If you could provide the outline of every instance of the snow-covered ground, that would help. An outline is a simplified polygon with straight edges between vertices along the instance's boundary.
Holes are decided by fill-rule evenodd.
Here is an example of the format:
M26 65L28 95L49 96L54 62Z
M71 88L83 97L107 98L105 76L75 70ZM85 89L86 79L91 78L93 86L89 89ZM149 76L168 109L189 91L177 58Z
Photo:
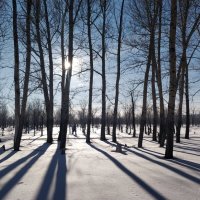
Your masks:
M119 153L115 152L115 146L111 141L111 136L107 135L108 141L104 142L99 140L100 130L95 129L91 136L93 142L89 145L85 143L85 137L78 128L78 136L69 135L67 141L66 155L61 155L56 139L59 129L55 127L54 132L55 142L51 145L46 144L46 134L41 137L38 131L34 137L33 132L23 135L21 146L21 151L15 153L12 149L13 141L13 130L5 131L5 136L0 136L2 140L0 147L5 144L7 151L0 155L0 199L11 200L43 200L47 199L54 200L131 200L135 199L142 200L160 199L181 200L200 200L200 128L194 126L191 131L191 136L189 140L181 138L181 144L174 144L174 153L175 159L171 160L163 160L165 149L160 147L157 143L152 141L150 136L145 135L143 149L137 149L137 142L138 138L134 138L124 133L118 133L118 141L128 147L123 147L123 152Z

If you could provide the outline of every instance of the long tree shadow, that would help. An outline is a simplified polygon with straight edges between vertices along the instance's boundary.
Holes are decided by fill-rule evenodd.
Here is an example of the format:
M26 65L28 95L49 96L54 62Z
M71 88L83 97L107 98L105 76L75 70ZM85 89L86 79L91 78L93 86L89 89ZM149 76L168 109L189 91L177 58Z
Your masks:
M180 144L187 145L192 145L198 147L200 147L200 145L199 145L194 142L189 142L181 141Z
M200 148L197 148L185 146L174 145L175 148L186 150L190 151L199 152L200 152Z
M65 200L66 198L66 176L67 172L66 161L66 157L65 155L61 155L60 151L57 149L55 152L55 153L52 158L40 188L36 198L35 199L39 200L43 200L48 199L48 195L50 194L51 185L52 187L54 176L56 179L54 191L53 198L52 197L49 199L54 199ZM57 167L57 171L56 173L56 169Z
M144 152L143 153L139 153L142 152L143 150L140 148L136 148L134 149L138 151L134 151L128 148L123 148L126 150L136 155L156 164L167 169L168 170L169 170L181 176L182 177L187 179L198 184L200 184L200 179L189 174L181 170L167 164L151 158L145 155L144 156ZM161 158L160 156L156 156L157 158ZM166 162L169 162L167 159ZM113 143L109 143L112 144L113 146ZM140 152L138 152L139 150Z
M138 184L145 190L154 198L160 200L162 200L167 199L165 197L149 185L146 183L140 178L128 169L116 159L110 155L110 154L106 152L101 149L98 148L92 144L89 144L92 148L98 151L104 155L109 159L121 170L127 175L135 182Z
M186 167L196 171L199 171L200 173L200 164L193 162L178 158L174 158L176 159L167 160L170 162ZM161 157L156 155L158 152L152 150L146 149L138 149L141 151L148 154L153 156L157 158L161 158ZM163 153L162 155L164 156Z
M11 157L17 152L15 151L11 151L11 152L1 159L0 158L0 163L4 162L4 161L9 159Z
M39 153L39 152L41 153L46 151L49 146L49 144L45 143L41 146L40 146L34 150L29 154L24 157L23 157L20 159L11 164L7 167L0 171L0 179L10 172L11 171L20 165L24 163L24 162L32 157L33 157ZM13 155L18 152L14 151L13 150ZM12 156L12 153L11 154Z
M198 156L199 158L199 154L197 154L189 152L182 150L175 149L172 151L177 152L178 152L190 155Z
M16 161L16 162L10 165L6 168L0 172L1 176L0 177L2 177L3 173L7 173L11 171L13 169L18 166L23 162L27 160L28 158L32 157L28 162L28 163L23 166L16 174L17 175L13 176L1 189L0 192L0 197L3 199L8 193L17 183L28 171L33 165L45 152L48 149L49 145L49 144L44 143L46 144L44 144L36 150L35 149L32 153L25 157L21 159L20 158L20 162Z

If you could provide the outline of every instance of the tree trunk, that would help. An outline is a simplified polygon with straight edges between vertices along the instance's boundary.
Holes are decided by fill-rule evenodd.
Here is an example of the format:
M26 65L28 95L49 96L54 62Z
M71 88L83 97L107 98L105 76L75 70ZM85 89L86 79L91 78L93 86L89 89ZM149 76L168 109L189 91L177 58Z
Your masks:
M107 0L105 0L102 2L103 18L102 37L102 55L102 108L101 125L101 134L100 139L104 141L105 140L106 140L105 134L106 120L106 74L105 69L106 65L105 60L106 48L105 43L106 37L105 39L106 33L106 14Z
M149 53L147 63L145 75L144 80L143 98L142 115L141 114L140 124L140 130L138 142L138 147L141 148L142 148L143 138L144 132L144 128L146 124L146 120L147 106L147 96L148 80L150 67L151 61L151 53L152 39L150 39L149 49Z
M89 99L88 108L87 125L87 131L86 142L89 143L90 143L90 139L91 125L92 109L92 102L93 86L93 49L92 45L91 28L91 0L87 0L88 11L87 16L87 22L88 40L89 46L90 62L90 75L89 92Z
M18 134L19 129L20 115L20 93L19 76L19 48L18 41L17 16L17 5L16 0L14 0L12 1L13 9L13 30L14 48L14 74L15 92L15 128L14 145L14 150L18 151L19 149L20 144L20 140L21 140Z
M188 63L186 66L185 81L185 89L186 105L186 126L185 139L189 139L189 135L190 123L190 110L189 95L189 82L188 78L189 80L188 73Z
M153 41L154 39L152 50L152 55L153 53L152 58L152 91L153 107L153 133L152 137L153 141L157 141L157 122L158 116L157 107L156 92L155 83L155 79L157 64L155 54L155 48L154 41L155 43L155 38L153 35Z
M41 39L40 30L40 13L41 5L39 0L37 0L36 3L36 31L37 37L36 37L38 45L39 52L40 58L40 65L42 78L42 82L44 95L46 110L47 124L47 128L49 127L48 124L51 123L51 116L49 111L51 108L50 100L49 98L46 74L45 67L44 56ZM49 132L49 130L47 130L47 143L52 143L53 139L52 136L52 132Z
M62 65L62 69L61 86L61 105L62 105L65 98L64 99L64 95L65 89L64 91L65 83L66 68L65 63L66 59L65 58L65 44L64 46L65 38L65 30L64 32L65 28L65 20L68 8L68 6L66 2L65 8L64 15L63 13L61 24L61 31L60 35L61 39L61 53ZM61 140L62 126L63 120L62 122L63 116L62 118L63 110L61 106L61 114L60 125L60 129L58 138L59 142Z
M24 82L23 95L22 100L21 115L20 112L20 102L19 97L20 99L19 79L19 61L18 42L17 23L17 6L15 1L13 1L13 24L14 42L15 48L14 46L15 52L15 84L16 82L15 90L16 92L15 107L17 103L17 108L15 108L16 113L16 117L17 117L15 122L19 124L15 127L17 127L15 131L14 144L14 150L19 150L20 146L20 145L24 123L26 111L26 106L28 94L28 88L30 71L31 53L31 44L30 27L31 3L32 5L31 0L27 1L27 5L26 26L26 65Z
M179 86L179 100L178 117L177 123L176 136L176 142L179 143L180 143L180 135L182 123L182 108L183 104L184 88L184 79L185 71L187 63L186 58L186 50L184 47L180 65L181 69L181 74Z
M167 132L167 142L166 146L165 157L166 159L170 159L173 158L173 153L174 125L174 115L175 107L176 89L177 85L176 84L176 35L177 7L177 0L171 0L171 14L170 29L169 48L169 53L170 73L169 92L168 110L167 119L167 128L166 126Z
M133 137L136 137L136 132L135 119L135 103L133 97L133 93L131 93L132 109L132 121L133 133Z
M166 137L165 124L165 114L164 107L163 92L162 85L161 68L161 46L162 28L162 1L163 0L159 1L159 24L158 41L158 51L157 68L156 73L158 89L160 104L160 123L159 140L160 146L162 147L164 146L164 142Z
M48 136L47 141L48 143L52 143L53 137L52 139L53 129L53 108L54 104L53 95L53 60L52 53L51 36L49 22L48 16L48 12L46 0L43 0L44 4L45 12L46 28L47 32L47 42L48 46L49 62L49 104L48 117L47 130L47 134Z
M62 125L61 132L61 136L60 149L64 150L66 146L66 141L67 127L69 123L69 108L70 104L69 99L70 91L70 87L72 72L73 53L73 46L74 28L73 10L74 8L74 0L70 0L69 9L69 36L68 52L68 56L69 68L66 77L63 96L64 98L62 102L61 113L61 121Z
M113 123L113 127L112 140L113 142L117 142L116 135L117 119L118 107L119 91L119 86L121 71L121 48L122 38L122 34L123 20L124 0L122 2L120 16L120 21L118 33L118 40L117 57L117 75L116 82L115 101L114 108Z

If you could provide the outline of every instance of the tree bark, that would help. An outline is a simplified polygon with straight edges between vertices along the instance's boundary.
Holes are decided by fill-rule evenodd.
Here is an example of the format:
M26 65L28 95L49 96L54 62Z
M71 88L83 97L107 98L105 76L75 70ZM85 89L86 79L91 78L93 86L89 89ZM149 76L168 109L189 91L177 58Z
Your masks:
M154 38L153 41L154 39L152 50L152 91L153 107L153 130L152 139L153 141L157 141L157 121L158 117L157 106L156 94L155 81L156 71L155 73L157 66L157 64L155 54L155 47L154 43L155 41L155 37L152 38Z
M186 49L183 49L183 52L180 65L181 69L181 75L179 85L179 100L178 117L177 121L176 138L176 142L179 143L180 143L180 135L182 123L182 110L183 104L184 88L184 82L185 78L184 80L185 71L187 63L186 58Z
M143 98L142 115L141 114L140 124L140 130L138 142L138 147L141 148L142 148L143 138L144 132L144 128L146 124L147 105L147 96L148 80L150 67L151 61L151 52L152 46L151 48L152 44L152 35L151 37L149 47L149 53L147 63L145 75L144 80Z
M190 122L190 110L189 95L189 83L188 68L188 63L186 66L185 81L185 89L186 105L186 126L185 139L189 139Z
M90 135L91 127L92 109L92 105L93 87L93 49L92 45L91 28L91 0L87 0L87 26L88 40L89 46L90 64L90 74L89 91L89 99L88 108L87 125L87 131L86 142L89 143L90 143Z
M49 58L49 107L48 114L47 133L48 136L47 141L48 143L52 143L53 137L52 139L53 129L53 109L54 105L53 94L53 60L52 53L51 36L50 27L49 22L47 5L46 0L43 0L45 11L45 19L46 23L47 37L48 50Z
M103 19L102 33L101 37L102 49L102 108L101 125L101 134L100 139L104 141L105 140L106 140L105 134L106 120L106 74L105 70L106 64L105 60L106 48L105 42L106 38L106 16L107 4L107 0L103 0L105 1L102 1L102 5Z
M136 131L135 118L135 102L133 98L133 93L131 93L131 97L132 107L132 119L133 133L133 137L136 137Z
M61 110L61 122L62 126L61 131L61 136L60 149L64 150L66 146L66 139L67 131L67 127L69 123L69 108L70 104L69 99L70 91L70 87L72 72L73 53L73 48L74 30L74 19L73 15L74 5L74 0L70 0L69 5L69 29L68 42L69 40L68 49L68 56L69 68L67 72L64 89L63 94L63 98Z
M17 19L18 15L17 14L17 4L16 0L14 0L12 1L13 9L13 30L14 48L14 63L15 61L14 68L14 74L15 92L15 128L14 145L14 150L18 151L19 149L21 139L19 135L18 136L20 118L20 93L19 76L19 53L18 36L18 31L17 26L18 28Z
M62 65L62 69L61 86L61 105L62 105L63 105L63 101L65 100L64 96L65 90L64 91L65 85L65 81L66 69L65 60L66 62L65 53L65 44L64 46L65 38L65 23L68 7L67 3L66 2L65 8L64 15L63 13L61 24L61 31L60 35L61 39L61 53ZM63 109L62 106L61 106L61 114L60 125L60 129L58 138L59 142L61 140L62 126L63 121L62 120Z
M51 108L50 100L49 98L48 89L45 67L44 56L41 39L40 30L40 15L41 5L39 0L36 0L36 33L37 37L36 37L38 45L40 60L40 65L42 78L42 82L44 95L46 109L47 121L47 127L50 122L51 124L51 121L49 111ZM47 143L52 143L53 139L52 136L52 132L47 132Z
M14 140L14 150L15 150L19 151L22 134L25 119L26 111L26 107L28 95L28 89L30 72L31 54L31 37L30 33L31 19L31 7L32 1L30 0L31 1L27 1L26 10L27 10L26 19L26 64L24 81L23 94L22 98L21 113L20 113L20 102L21 101L17 100L19 104L18 105L17 112L19 112L17 115L18 117L16 123L18 123L18 127L16 130ZM13 8L13 12L17 12L17 7L14 10ZM16 54L18 54L17 59L19 59L19 55L16 51ZM15 3L14 2L13 7L17 6ZM17 20L17 16L15 14L15 20ZM18 49L18 44L15 44L17 49ZM19 95L17 98L20 98L20 92L18 95ZM18 42L18 35L16 39ZM17 31L16 28L15 26L15 31ZM19 73L18 75L17 74L19 80ZM19 71L19 66L18 67L17 71L18 69ZM17 22L18 21L14 22L17 23ZM19 60L18 63L19 64Z
M166 159L170 159L173 158L173 151L174 131L174 114L175 108L176 88L176 42L176 34L177 14L177 0L171 0L171 15L170 28L169 47L169 53L170 73L169 92L168 110L167 119L167 128L166 126L167 132L167 142L166 146L165 157Z
M114 108L113 123L113 127L112 140L113 142L117 142L116 135L117 120L118 108L119 90L119 86L121 71L121 51L122 35L123 19L124 2L124 0L122 2L120 16L120 18L118 34L118 40L117 57L117 75L115 89L116 87L115 94L115 101Z
M162 85L161 68L161 46L162 28L162 7L163 1L161 0L159 2L159 21L158 44L158 55L157 64L157 68L156 72L158 89L160 104L160 124L159 139L160 147L163 147L164 145L165 140L166 136L165 125L165 112L164 107L163 92Z

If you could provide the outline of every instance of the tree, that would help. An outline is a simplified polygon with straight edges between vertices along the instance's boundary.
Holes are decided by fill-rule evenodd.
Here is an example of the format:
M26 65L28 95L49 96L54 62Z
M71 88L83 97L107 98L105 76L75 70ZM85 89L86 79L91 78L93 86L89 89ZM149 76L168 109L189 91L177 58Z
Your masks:
M159 8L158 15L159 19L158 32L158 53L156 74L157 80L158 89L160 104L160 124L159 139L160 147L162 147L164 146L164 142L166 137L165 124L165 112L164 105L163 90L161 72L161 48L162 30L162 19L163 1L161 0L158 2ZM155 57L155 50L154 52L153 51Z
M14 150L18 151L20 147L20 144L21 140L25 114L28 95L28 88L30 72L31 54L31 37L30 33L31 21L31 4L32 4L31 0L26 2L26 8L27 12L26 17L26 65L24 83L22 101L22 103L20 103L20 84L19 69L20 71L19 64L19 53L18 34L18 30L17 25L18 27L17 20L17 4L16 0L12 0L13 10L13 29L14 49L14 59L15 63L14 70L15 93L15 125L14 146Z
M148 24L148 28L150 32L149 35L149 40L148 55L146 68L144 80L143 98L143 102L141 118L140 123L140 130L138 142L138 147L142 148L143 137L144 131L144 127L146 123L146 119L147 101L147 92L148 82L150 67L152 59L152 52L154 51L155 33L157 20L158 12L158 1L154 1L153 6L149 1L149 5L147 2L147 11L146 9L147 18L149 19L147 23ZM154 70L155 69L151 70L154 71ZM144 3L145 5L145 2ZM153 13L150 13L151 12Z
M88 38L89 48L90 66L90 75L89 92L89 97L88 108L87 125L87 131L86 142L89 143L90 143L90 132L92 116L92 103L93 79L93 48L92 44L91 27L92 23L91 16L91 0L87 0L87 30Z
M106 140L105 134L106 120L106 59L105 61L106 55L106 20L107 16L108 2L107 0L102 0L104 1L100 1L100 5L102 14L102 32L100 32L101 36L102 52L101 58L102 62L102 106L101 123L101 134L100 139L102 140Z
M191 14L189 13L195 9L196 5L195 1L191 2L188 0L185 1L179 1L179 9L180 11L178 17L178 25L180 29L181 39L181 51L182 51L181 55L180 66L179 67L181 71L179 79L179 99L178 118L177 123L176 138L176 142L180 143L180 134L182 122L182 112L184 92L184 88L185 86L186 107L186 132L185 136L188 140L189 136L190 117L189 106L189 83L188 78L189 80L188 73L188 64L189 66L188 59L187 51L190 47L191 39L197 29L200 19L200 14L194 15L193 13L192 15L194 19L192 21L191 18Z
M171 0L171 5L170 26L169 45L169 59L170 69L169 67L170 74L169 91L168 110L166 125L167 133L167 142L166 146L165 157L166 159L170 159L173 158L173 148L174 128L174 113L175 109L176 89L177 85L176 80L176 37L177 17L177 0Z
M118 39L117 56L117 73L115 89L115 102L114 106L113 123L113 127L112 140L113 142L117 142L116 136L117 118L118 110L119 92L119 86L121 70L121 54L122 40L122 36L123 20L124 2L124 0L122 0L120 15L119 27L117 24L118 34Z
M46 23L47 39L48 52L49 64L49 105L47 117L47 128L48 136L47 141L48 143L52 143L53 125L53 113L54 103L53 86L53 59L52 54L51 35L49 21L49 17L46 0L43 0L45 12L45 19Z
M136 127L135 112L135 104L133 92L131 92L131 96L132 108L132 119L133 133L133 137L136 137Z
M62 96L61 115L61 123L60 132L61 136L60 149L62 149L63 154L65 149L66 143L66 141L67 127L69 123L69 115L70 97L69 99L70 91L70 86L72 74L73 61L74 39L74 27L80 8L82 1L82 0L77 1L77 8L74 12L75 3L75 0L70 0L68 9L69 11L69 22L68 45L68 59L69 67L65 76L66 77L61 79L66 82L62 83L64 87L63 86ZM75 15L74 13L75 11Z
M48 87L47 81L47 77L45 67L44 53L42 45L41 30L40 30L41 12L41 4L40 0L36 0L35 4L36 10L35 22L36 32L36 38L39 51L39 55L40 63L41 74L42 80L41 79L43 90L45 102L46 111L47 121L47 143L49 143L51 144L53 140L52 135L52 128L53 118L51 110L52 108L52 99L50 99ZM49 84L52 86L52 83ZM52 73L51 69L50 72L51 73ZM52 81L54 80L49 80Z

